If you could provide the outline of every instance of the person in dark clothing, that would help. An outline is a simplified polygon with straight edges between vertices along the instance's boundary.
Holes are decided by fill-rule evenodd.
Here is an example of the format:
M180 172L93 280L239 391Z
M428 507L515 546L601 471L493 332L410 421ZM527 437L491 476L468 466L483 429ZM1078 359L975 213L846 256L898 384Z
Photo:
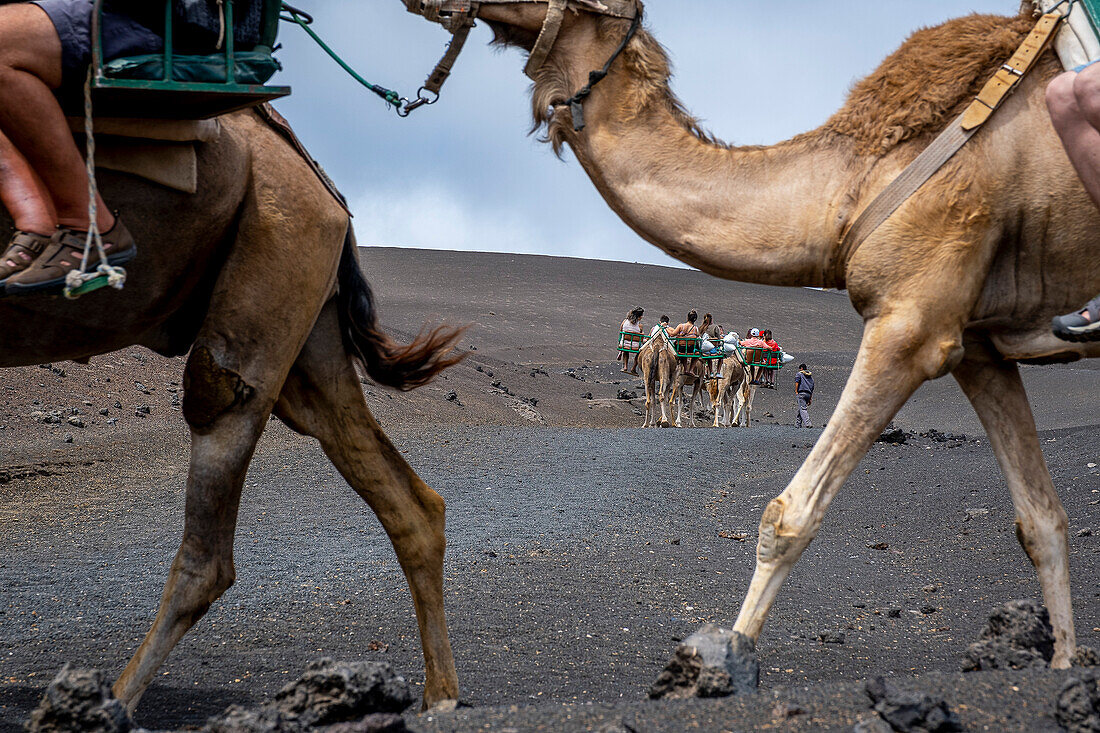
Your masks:
M804 427L811 428L812 426L808 412L808 408L812 403L814 388L814 379L806 364L801 363L794 382L795 386L797 408L796 427L800 428Z

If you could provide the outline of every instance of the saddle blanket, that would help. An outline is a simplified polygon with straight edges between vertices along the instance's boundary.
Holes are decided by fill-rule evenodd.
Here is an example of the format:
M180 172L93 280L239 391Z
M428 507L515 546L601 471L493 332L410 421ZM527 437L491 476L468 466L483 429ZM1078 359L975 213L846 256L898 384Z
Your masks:
M1100 0L1081 0L1073 5L1068 21L1058 33L1054 40L1053 46L1064 68L1071 70L1100 59ZM1023 0L1041 12L1046 12L1060 4L1058 0Z
M96 167L135 175L175 190L191 194L196 193L198 181L196 144L216 140L220 133L220 125L216 119L190 121L104 118L95 118L94 131L96 143ZM70 128L75 135L84 135L84 118L73 117L68 119Z

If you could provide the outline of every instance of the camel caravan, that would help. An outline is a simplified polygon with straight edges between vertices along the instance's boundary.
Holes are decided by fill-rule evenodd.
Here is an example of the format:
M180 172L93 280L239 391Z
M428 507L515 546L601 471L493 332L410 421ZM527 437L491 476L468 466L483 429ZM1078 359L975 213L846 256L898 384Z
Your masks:
M852 90L844 106L820 127L774 146L732 147L705 132L671 91L669 56L645 26L642 0L402 0L409 10L450 29L455 41L414 101L368 84L404 116L434 101L475 21L488 23L496 42L527 53L534 119L556 151L568 145L611 209L646 241L707 274L750 283L845 289L865 325L859 356L828 425L797 473L762 513L755 569L732 630L740 654L751 654L779 592L849 475L896 413L924 382L952 375L983 422L1015 505L1017 536L1036 569L1055 634L1053 667L1068 668L1076 650L1067 553L1067 518L1046 466L1018 365L1100 357L1100 304L1059 317L1100 291L1100 171L1070 163L1071 131L1100 118L1100 102L1078 103L1093 72L1063 73L1100 57L1083 3L1026 2L1016 17L972 15L919 31ZM410 467L367 408L357 368L394 390L414 389L459 361L460 329L436 328L403 346L379 328L373 295L360 270L347 206L286 124L264 102L290 91L266 86L282 3L262 0L247 44L229 14L195 21L210 50L178 78L172 73L187 61L168 42L111 60L110 34L69 35L66 0L0 6L0 148L5 224L18 231L1 262L1 367L85 359L134 345L186 359L183 411L192 444L182 539L150 629L113 688L131 710L177 643L235 581L234 534L246 471L271 415L312 438L381 520L408 581L426 664L423 706L455 706L460 692L443 607L445 503ZM717 422L747 421L759 356L663 329L631 344L647 384L647 425L688 385L697 393L711 361ZM126 147L175 155L173 166L119 158ZM75 307L69 300L105 286L117 289L103 307ZM94 159L96 134L124 141L98 171ZM68 67L74 44L92 62L87 76ZM63 110L53 90L76 91L76 104ZM86 142L85 155L75 146L71 124ZM107 204L126 212L126 227Z
M617 359L623 362L622 372L642 377L646 398L645 418L642 427L682 427L686 387L692 389L686 405L691 427L696 427L696 403L701 411L708 409L705 399L709 399L709 407L713 412L713 427L750 426L753 401L758 387L777 389L777 372L795 357L783 351L773 339L770 330L750 329L749 338L744 340L735 332L727 332L706 312L700 325L695 325L699 314L693 308L684 323L672 328L666 315L645 335L641 321L645 309L637 306L620 325ZM666 406L671 411L674 404L675 419L670 421ZM634 369L628 369L631 354L634 354Z

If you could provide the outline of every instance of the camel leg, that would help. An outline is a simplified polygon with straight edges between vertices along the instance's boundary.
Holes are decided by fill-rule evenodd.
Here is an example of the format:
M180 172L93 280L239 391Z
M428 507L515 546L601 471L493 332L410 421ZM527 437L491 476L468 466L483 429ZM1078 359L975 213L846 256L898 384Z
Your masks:
M1051 663L1053 668L1068 668L1076 647L1070 591L1067 537L1067 517L1055 488L1041 450L1032 413L1016 364L1004 361L986 345L967 343L967 357L953 373L981 420L1007 482L1016 510L1016 536L1036 569L1055 635L1055 652Z
M734 629L752 639L757 639L780 587L793 566L817 532L829 504L881 431L922 382L945 374L962 356L961 338L926 336L932 329L923 332L905 316L882 316L867 323L856 363L828 427L786 489L766 507L760 524L756 568Z
M387 532L409 585L422 641L425 664L424 708L458 697L458 683L444 615L443 572L445 545L445 501L421 480L389 440L368 409L357 375L344 350L334 301L328 304L286 381L275 413L296 431L319 439L324 451L351 486L371 507Z
M266 422L266 412L242 411L220 420L216 428L204 434L193 433L185 512L184 535L164 588L154 624L114 686L114 694L133 711L145 689L174 646L234 582L233 541L241 489L256 442Z

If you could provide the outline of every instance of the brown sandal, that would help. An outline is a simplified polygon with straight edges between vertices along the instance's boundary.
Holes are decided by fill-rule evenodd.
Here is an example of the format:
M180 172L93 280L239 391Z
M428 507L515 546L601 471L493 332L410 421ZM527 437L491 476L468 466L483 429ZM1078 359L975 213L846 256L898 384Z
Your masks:
M32 266L10 278L6 286L7 295L18 295L63 287L68 273L80 267L83 257L87 233L61 227L42 256L35 261ZM132 237L118 215L112 229L101 234L108 264L119 265L129 262L136 254L136 247ZM93 272L99 264L99 253L93 248L89 254L87 272Z
M40 256L52 240L51 236L17 230L12 237L8 247L0 259L0 288L2 288L7 279L31 266L36 259Z

